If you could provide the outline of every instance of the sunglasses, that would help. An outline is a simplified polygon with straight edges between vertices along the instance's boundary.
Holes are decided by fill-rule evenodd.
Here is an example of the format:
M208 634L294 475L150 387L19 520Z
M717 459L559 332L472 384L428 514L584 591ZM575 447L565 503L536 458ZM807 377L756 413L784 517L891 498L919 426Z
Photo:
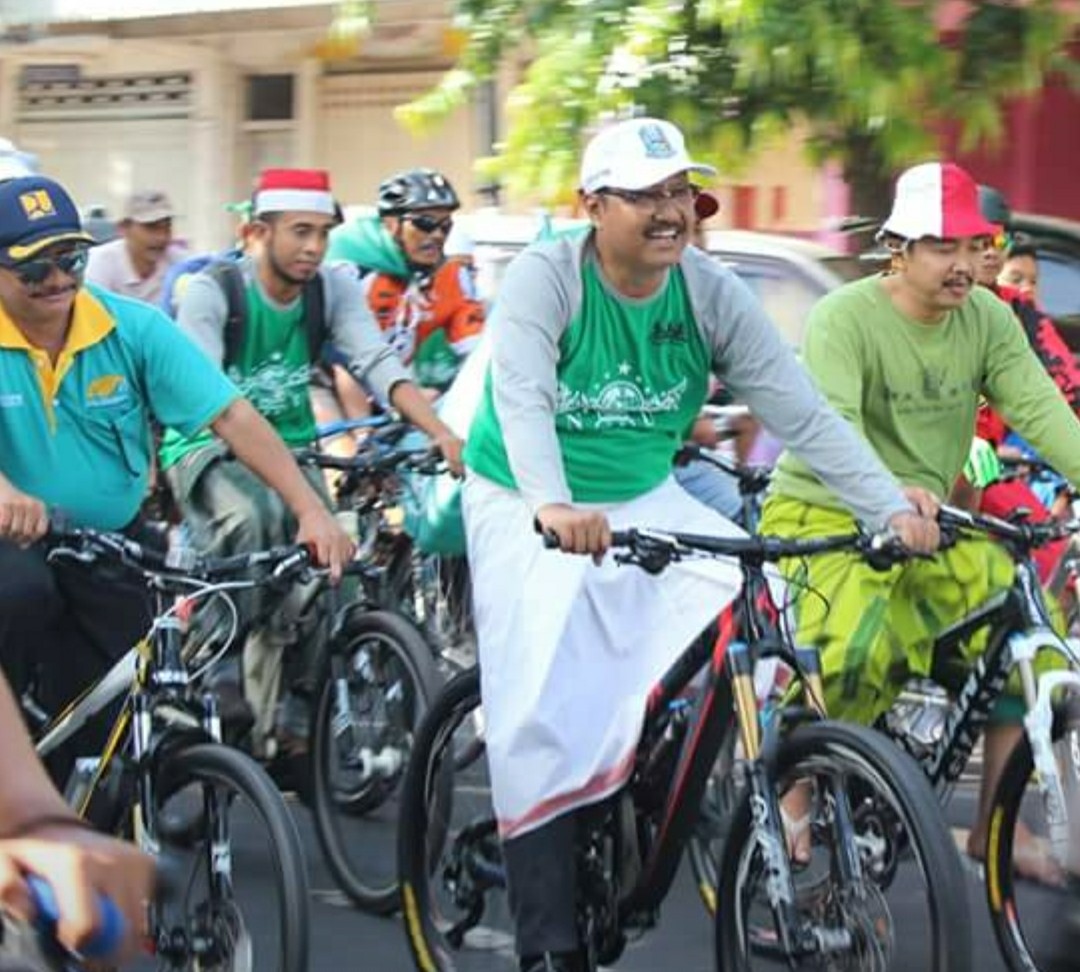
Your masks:
M22 284L30 286L42 284L55 269L68 276L78 276L85 270L88 260L88 248L80 248L51 258L43 258L25 261L6 266L7 270L14 274Z
M401 217L426 234L431 234L441 230L445 234L449 234L453 225L453 218L449 216L441 218L437 218L429 215L420 214L416 215L406 215Z

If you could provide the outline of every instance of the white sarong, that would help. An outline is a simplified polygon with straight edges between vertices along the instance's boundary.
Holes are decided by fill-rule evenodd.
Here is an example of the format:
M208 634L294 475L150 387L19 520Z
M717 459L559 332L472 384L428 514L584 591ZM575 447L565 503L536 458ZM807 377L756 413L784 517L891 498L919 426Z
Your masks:
M521 835L572 809L600 800L621 787L631 772L649 691L674 660L736 595L742 575L734 561L696 560L673 564L656 577L637 567L616 565L610 553L598 567L591 558L547 550L534 530L532 513L519 494L469 472L464 489L463 504L472 574L487 749L496 815L503 838ZM643 527L728 536L746 535L737 526L695 501L671 479L643 496L605 509L613 529Z

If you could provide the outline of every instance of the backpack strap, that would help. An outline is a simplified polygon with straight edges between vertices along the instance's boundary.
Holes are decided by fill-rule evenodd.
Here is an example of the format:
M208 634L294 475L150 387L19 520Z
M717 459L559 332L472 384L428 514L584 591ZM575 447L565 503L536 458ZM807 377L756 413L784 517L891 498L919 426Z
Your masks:
M213 277L223 292L227 303L227 314L223 336L224 352L222 366L225 370L238 359L243 344L247 320L247 296L242 272L237 262L229 259L223 259L212 262L205 271Z
M326 318L326 303L325 284L321 270L304 284L302 293L303 309L303 323L309 351L309 360L312 367L317 367L322 363L323 353L329 334Z

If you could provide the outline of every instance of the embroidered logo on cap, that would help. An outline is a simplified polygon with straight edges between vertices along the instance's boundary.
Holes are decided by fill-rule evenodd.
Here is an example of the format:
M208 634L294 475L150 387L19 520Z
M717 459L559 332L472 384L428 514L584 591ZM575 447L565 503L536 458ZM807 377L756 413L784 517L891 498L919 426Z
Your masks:
M655 159L671 158L676 155L676 151L669 141L665 132L659 125L649 124L641 127L638 134L643 143L647 157Z
M32 221L56 215L55 206L47 190L39 189L31 192L24 193L19 196L20 203L28 219Z

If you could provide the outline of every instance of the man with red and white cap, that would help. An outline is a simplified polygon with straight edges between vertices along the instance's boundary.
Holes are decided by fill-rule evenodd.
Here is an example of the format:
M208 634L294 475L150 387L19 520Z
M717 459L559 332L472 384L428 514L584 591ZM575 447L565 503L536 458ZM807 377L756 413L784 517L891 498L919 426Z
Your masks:
M949 494L969 454L980 396L984 396L1070 480L1080 484L1080 424L1031 350L1009 307L976 283L980 258L998 228L981 214L976 184L966 171L953 163L926 163L907 170L898 178L893 209L879 236L893 256L890 271L840 287L822 299L810 313L803 359L827 399L865 438L904 486L909 500L929 519ZM990 540L962 542L931 560L914 560L889 572L877 572L853 555L832 552L791 567L818 596L800 598L795 606L799 642L818 646L822 654L829 715L870 724L888 709L909 676L931 676L930 644L938 632L1013 580L1013 561ZM782 455L763 514L762 532L795 538L843 533L854 525L834 487L793 455ZM969 838L968 853L983 856L988 797L1020 730L1001 706L987 735L980 817ZM1016 866L1038 873L1042 866L1019 841ZM969 664L985 649L985 640L976 639L962 648Z
M615 124L597 134L585 150L579 184L589 230L530 246L509 265L494 311L488 381L469 434L463 502L472 576L492 795L504 848L522 970L572 972L585 968L575 910L575 810L611 796L629 777L649 689L682 649L704 630L741 586L739 570L723 562L676 564L656 577L602 560L614 528L641 524L718 535L741 533L730 521L692 499L672 478L673 459L704 401L713 373L790 445L875 529L890 524L916 549L930 549L932 526L916 514L894 480L849 426L827 407L744 283L688 242L695 222L693 173L715 174L689 157L681 131L666 121L641 117ZM571 557L542 547L533 523L556 536L563 551L592 557Z
M434 441L453 468L460 469L461 441L441 422L382 336L352 269L321 267L331 229L340 221L326 171L272 169L262 172L255 192L244 257L214 264L190 281L178 305L177 322L234 381L291 448L311 446L316 432L309 392L310 373L326 340L334 345L351 374L382 402L393 407ZM206 435L187 436L167 429L161 449L162 466L198 545L223 555L287 543L292 534L291 515L273 495ZM245 694L256 712L255 747L270 754L285 649L297 644L314 645L316 639L300 635L312 618L311 592L298 587L252 631L244 650ZM308 719L298 696L290 696L277 734L302 750ZM264 619L268 606L254 597L241 606L246 619ZM297 688L308 672L311 659L297 658ZM321 490L320 472L309 470L309 481Z

